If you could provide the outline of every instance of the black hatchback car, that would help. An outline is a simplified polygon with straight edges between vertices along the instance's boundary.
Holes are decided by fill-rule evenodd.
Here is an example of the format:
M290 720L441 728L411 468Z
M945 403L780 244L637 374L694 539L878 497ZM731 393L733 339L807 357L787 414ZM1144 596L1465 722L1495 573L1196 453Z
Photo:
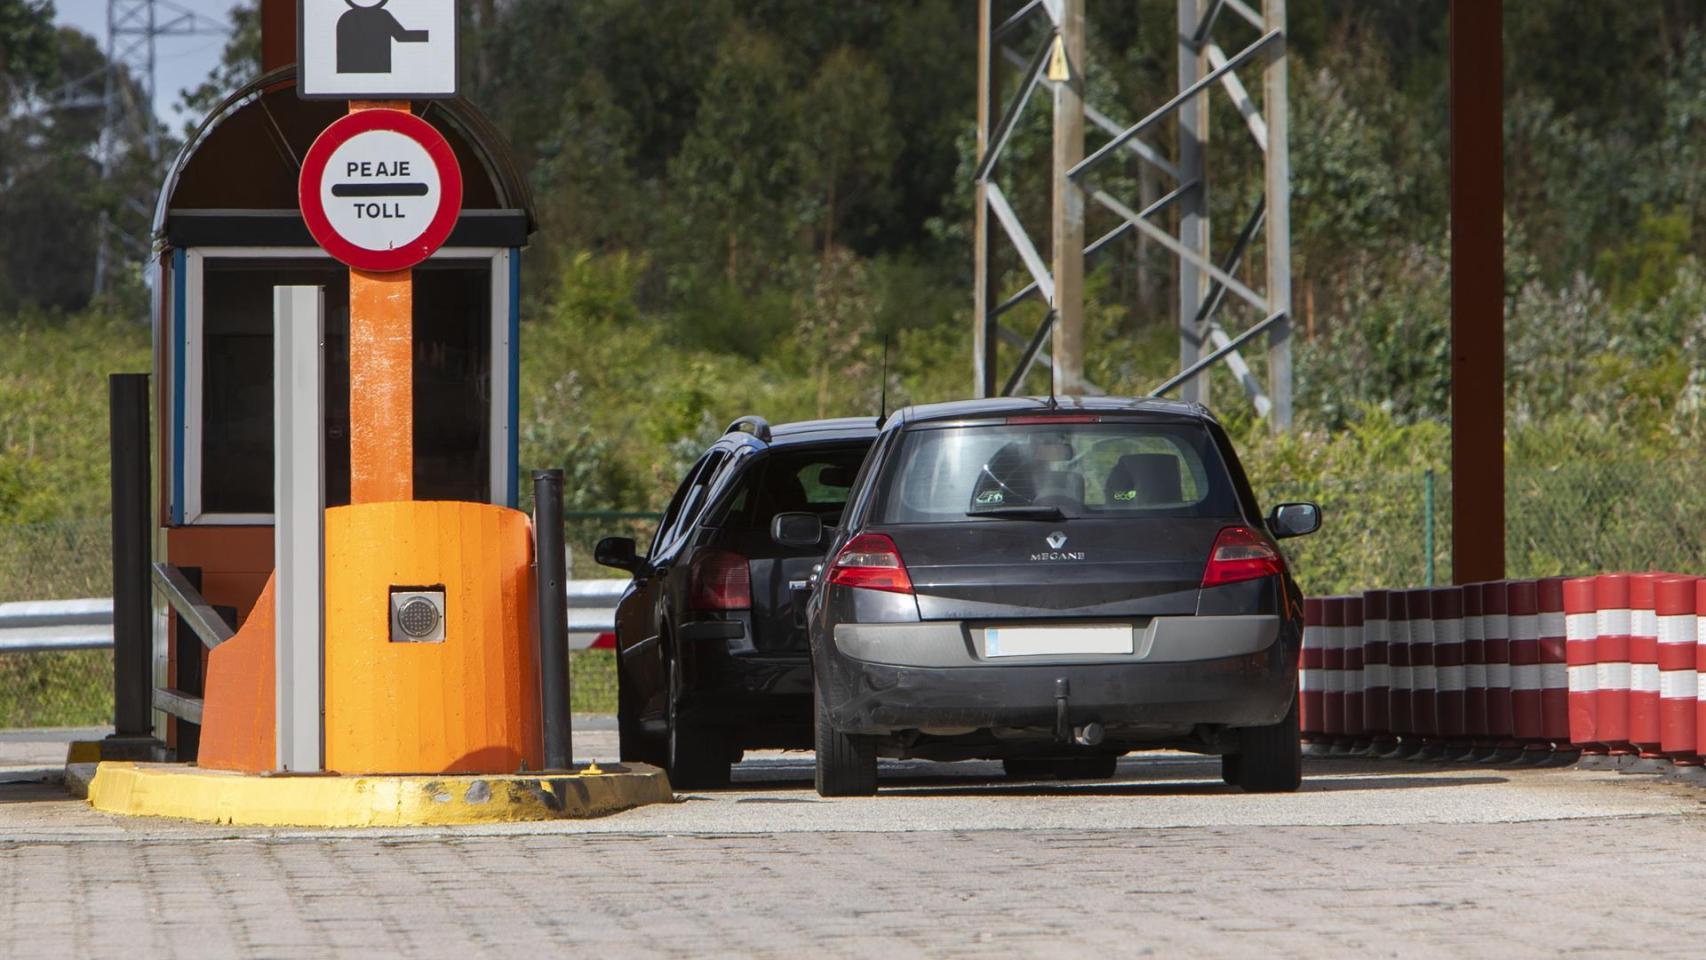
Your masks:
M773 519L780 514L811 521L819 531L837 527L851 483L876 434L876 418L818 420L771 426L759 417L738 419L695 463L671 499L646 556L639 556L632 538L604 538L595 549L596 562L632 573L634 579L618 602L615 619L618 672L618 716L621 758L663 765L676 786L688 788L723 786L744 748L806 748L812 743L811 678L803 605L812 570L825 554L818 539L780 543L772 535Z
M1224 430L1201 405L1155 399L1004 399L914 406L889 418L855 482L841 527L834 534L807 608L815 673L817 788L825 796L874 793L878 755L938 759L1001 758L1012 776L1110 777L1118 756L1136 748L1168 747L1221 755L1225 781L1253 791L1294 791L1302 778L1296 696L1303 600L1273 540L1317 530L1321 516L1313 503L1282 504L1264 518ZM814 532L811 517L779 517L778 531L806 543Z

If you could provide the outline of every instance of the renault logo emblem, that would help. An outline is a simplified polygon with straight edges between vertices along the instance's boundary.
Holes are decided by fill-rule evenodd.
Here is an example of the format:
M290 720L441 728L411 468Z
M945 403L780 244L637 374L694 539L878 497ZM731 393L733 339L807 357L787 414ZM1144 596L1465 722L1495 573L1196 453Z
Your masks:
M1061 532L1057 531L1050 534L1046 537L1046 541L1051 549L1059 550L1067 543L1067 537Z

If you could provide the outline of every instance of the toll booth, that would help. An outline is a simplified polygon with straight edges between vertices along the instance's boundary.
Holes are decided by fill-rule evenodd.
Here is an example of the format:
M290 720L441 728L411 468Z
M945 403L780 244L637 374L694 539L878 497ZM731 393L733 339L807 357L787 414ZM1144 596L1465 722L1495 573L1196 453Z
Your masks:
M249 616L273 568L273 287L314 284L324 288L324 381L325 497L328 508L350 503L348 270L315 245L297 207L300 162L317 135L348 108L341 102L298 98L294 66L270 72L232 95L202 123L170 168L153 218L153 326L158 522L154 559L199 573L199 593L238 625ZM413 271L413 427L415 496L419 499L517 505L519 254L535 226L531 197L503 138L470 102L460 98L417 105L418 114L447 138L465 175L460 221L443 247ZM198 694L206 651L160 604L154 617L155 685ZM198 730L187 722L156 712L156 734L192 759Z

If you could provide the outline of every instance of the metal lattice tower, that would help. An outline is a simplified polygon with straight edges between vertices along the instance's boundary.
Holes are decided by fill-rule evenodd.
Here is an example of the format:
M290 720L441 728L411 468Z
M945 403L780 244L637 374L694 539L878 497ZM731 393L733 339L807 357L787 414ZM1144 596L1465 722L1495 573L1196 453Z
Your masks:
M1284 0L1260 0L1260 11L1244 0L1178 0L1178 92L1126 126L1084 102L1085 0L1029 0L999 23L994 17L994 0L979 0L980 24L975 244L975 379L978 395L1013 394L1035 363L1049 367L1057 394L1093 394L1102 392L1083 378L1083 259L1129 233L1167 250L1176 266L1181 371L1151 392L1155 396L1180 390L1185 399L1208 402L1207 369L1223 360L1255 407L1278 430L1291 425L1289 169ZM1263 195L1218 259L1210 242L1208 194L1209 107L1216 86L1222 89L1264 157ZM996 168L1036 88L1047 87L1053 95L1051 262L1045 261L995 179ZM1132 157L1156 170L1170 190L1139 210L1099 186L1096 172L1116 157ZM1031 284L1000 301L991 264L998 226L1031 277ZM1038 330L1029 339L1000 325L1001 315L1036 296L1048 307ZM1258 233L1265 239L1265 290L1254 290L1236 277ZM1042 44L1029 57L1005 44L1039 14L1049 18ZM1115 215L1120 225L1086 245L1084 239L1085 209L1092 205ZM1268 351L1265 389L1238 351L1265 332ZM1256 321L1234 335L1221 322L1228 295L1255 311ZM998 381L997 344L1002 340L1024 347L1019 362L1003 383ZM1000 105L996 70L1000 60L1021 68L1017 90ZM1177 147L1171 158L1147 142L1170 116L1176 119ZM1216 40L1218 24L1223 35L1237 29L1256 38L1228 55ZM1246 66L1263 74L1260 107L1237 75ZM1086 157L1085 121L1110 136ZM1154 222L1171 208L1175 230Z
M143 143L151 165L160 162L162 128L153 114L156 90L156 40L163 36L185 36L228 32L226 27L166 0L108 0L106 63L102 97L103 125L100 143L100 171L103 182L111 178L129 143ZM136 246L118 232L108 212L101 213L95 268L94 290L98 294L106 290L110 265L119 241L130 247Z

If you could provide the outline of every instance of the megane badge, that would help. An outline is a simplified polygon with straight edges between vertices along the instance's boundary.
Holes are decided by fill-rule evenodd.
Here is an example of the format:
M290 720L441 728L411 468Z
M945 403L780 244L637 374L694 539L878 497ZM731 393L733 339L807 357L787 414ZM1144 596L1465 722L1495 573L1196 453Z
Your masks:
M1046 537L1046 541L1051 549L1058 550L1066 544L1068 538L1061 532L1057 531L1050 534Z

